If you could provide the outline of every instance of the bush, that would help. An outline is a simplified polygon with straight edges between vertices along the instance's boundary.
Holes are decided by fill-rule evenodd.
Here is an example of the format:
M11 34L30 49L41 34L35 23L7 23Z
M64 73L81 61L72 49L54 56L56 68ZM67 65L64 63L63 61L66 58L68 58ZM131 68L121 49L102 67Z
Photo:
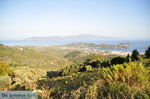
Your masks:
M69 66L63 69L60 73L60 75L64 76L67 75L74 73L76 73L80 71L83 67L83 66L78 65L74 64L74 65Z
M108 98L117 99L148 99L150 98L149 93L146 92L146 90L134 88L135 87L130 86L126 83L114 82L110 83L109 83L104 86L100 87L99 86L97 90L98 90L97 94L98 92L98 97L104 97L107 99L107 98L110 99ZM104 98L100 98L102 99Z
M92 69L93 68L89 65L88 65L86 66L85 67L85 71L91 71Z
M97 60L93 60L87 59L85 64L88 65L90 65L94 68L100 67L100 65L101 61Z
M101 63L101 67L110 67L111 64L110 61L104 61Z
M92 72L75 73L72 75L71 75L64 77L60 77L53 80L53 79L48 81L47 83L49 83L53 82L54 83L50 84L50 87L55 88L57 87L57 90L53 93L51 95L52 98L58 97L61 98L68 98L68 97L73 99L76 98L95 99L111 98L114 99L126 99L130 98L135 99L133 98L145 99L149 99L150 95L150 90L149 83L150 81L149 72L143 65L143 64L138 61L139 62L132 62L121 64L114 65L110 67L105 68L93 69ZM72 69L73 68L77 66L78 69L84 69L84 71L92 69L90 68L92 67L87 65L83 66L76 65L72 67L67 69L68 73L71 73Z
M69 75L73 73L82 72L87 71L91 71L92 69L93 68L89 65L84 65L86 66L80 65L72 65L70 66L69 66L63 69L59 74L60 76L64 76Z
M0 76L0 88L3 88L10 85L12 82L10 77L8 76Z
M122 63L126 62L126 58L121 57L119 56L120 57L115 57L111 59L110 63L112 64L110 65L119 64L124 64Z
M146 67L150 67L150 59L146 59L142 60L144 66Z
M143 87L147 85L148 85L149 81L150 81L148 72L147 71L143 65L143 64L136 62L132 62L130 63L121 64L117 65L114 65L109 68L103 68L101 73L102 79L103 77L106 81L110 82L114 81L118 81L128 83L128 84L134 86L132 85Z
M58 71L49 71L51 72L47 72L47 76L50 78L56 77L60 76L60 72Z
M12 75L13 71L13 69L8 66L10 65L4 62L0 62L0 76L5 76Z
M89 65L85 65L87 66L83 66L79 71L79 72L90 71L92 70L92 67Z
M110 66L109 65L109 62L107 62L109 58L107 57L109 56L98 55L94 55L92 56L85 61L84 64L86 65L90 65L94 68L97 68L103 66L108 67L106 65Z
M86 65L90 65L94 68L103 67L110 67L111 65L110 60L115 57L117 56L115 55L92 55L91 57L87 59L84 63ZM119 58L120 60L120 57ZM115 60L115 59L114 58L114 60ZM123 60L124 60L124 59L123 58ZM117 61L118 63L118 60Z

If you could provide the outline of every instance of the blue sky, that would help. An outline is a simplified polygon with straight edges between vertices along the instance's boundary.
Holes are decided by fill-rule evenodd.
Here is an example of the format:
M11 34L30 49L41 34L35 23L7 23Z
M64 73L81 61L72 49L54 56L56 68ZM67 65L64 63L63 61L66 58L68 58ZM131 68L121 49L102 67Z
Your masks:
M150 37L150 0L0 0L0 39L20 39L27 38L33 36L41 36L64 35L68 35L89 34L95 34L105 36L124 37L128 37L132 38L137 37Z

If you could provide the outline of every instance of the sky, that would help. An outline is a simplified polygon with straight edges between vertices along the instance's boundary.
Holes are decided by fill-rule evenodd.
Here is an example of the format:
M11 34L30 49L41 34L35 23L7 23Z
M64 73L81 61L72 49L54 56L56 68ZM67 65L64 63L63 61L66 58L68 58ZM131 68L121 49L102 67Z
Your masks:
M22 39L34 36L55 36L53 35L63 36L85 34L91 34L103 36L118 37L140 38L145 38L150 37L150 0L0 0L0 40L5 39L9 40L12 39Z

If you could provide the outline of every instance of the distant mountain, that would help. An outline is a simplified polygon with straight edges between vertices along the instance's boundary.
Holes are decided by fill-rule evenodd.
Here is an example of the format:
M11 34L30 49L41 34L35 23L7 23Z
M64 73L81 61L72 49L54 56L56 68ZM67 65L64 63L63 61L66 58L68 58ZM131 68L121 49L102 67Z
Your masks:
M59 36L51 36L43 37L45 36L41 37L43 36L39 37L32 37L25 39L28 40L46 40L57 39L61 39L61 37Z
M40 37L33 37L26 39L29 40L71 40L76 41L76 40L80 41L91 40L103 40L116 39L121 39L118 37L112 37L102 36L87 34L80 34L82 35L68 36L54 36Z

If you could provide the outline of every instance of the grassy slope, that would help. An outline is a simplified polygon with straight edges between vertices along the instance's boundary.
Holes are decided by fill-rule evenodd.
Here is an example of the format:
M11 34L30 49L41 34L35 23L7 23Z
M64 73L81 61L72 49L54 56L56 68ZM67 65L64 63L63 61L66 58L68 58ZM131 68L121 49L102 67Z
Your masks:
M14 66L21 67L23 66L35 68L52 69L60 69L61 67L61 66L65 65L69 65L70 63L70 62L63 58L49 53L47 52L45 52L35 51L27 47L15 47L5 46L1 45L0 48L0 61L4 61L8 63L11 63L13 67Z
M27 47L33 49L37 51L43 52L47 52L53 55L58 56L61 58L64 58L71 62L76 63L81 63L86 60L89 56L89 53L85 53L84 51L80 50L76 51L78 50L70 49L60 49L63 47L55 46L46 46L42 47ZM94 54L94 50L92 53Z
M35 83L34 86L36 83L36 81L40 79L42 79L43 75L44 77L46 76L46 72L52 70L57 70L69 65L73 63L70 62L66 59L52 54L47 52L36 51L27 47L9 46L0 45L0 61L4 61L6 63L10 64L10 66L14 68L15 80L16 82L14 86L10 86L12 87L16 87L16 84L24 85L23 84L27 85L29 83Z
M39 47L41 46L33 47L34 46L30 47L32 46L26 48L30 48L37 51L47 52L53 55L58 56L61 58L64 58L71 62L76 63L74 64L82 63L93 54L97 54L102 55L105 53L106 54L107 52L96 51L94 50L78 49L73 49L67 48L69 49L62 49L65 47L61 46L47 46ZM116 56L115 54L114 56Z

